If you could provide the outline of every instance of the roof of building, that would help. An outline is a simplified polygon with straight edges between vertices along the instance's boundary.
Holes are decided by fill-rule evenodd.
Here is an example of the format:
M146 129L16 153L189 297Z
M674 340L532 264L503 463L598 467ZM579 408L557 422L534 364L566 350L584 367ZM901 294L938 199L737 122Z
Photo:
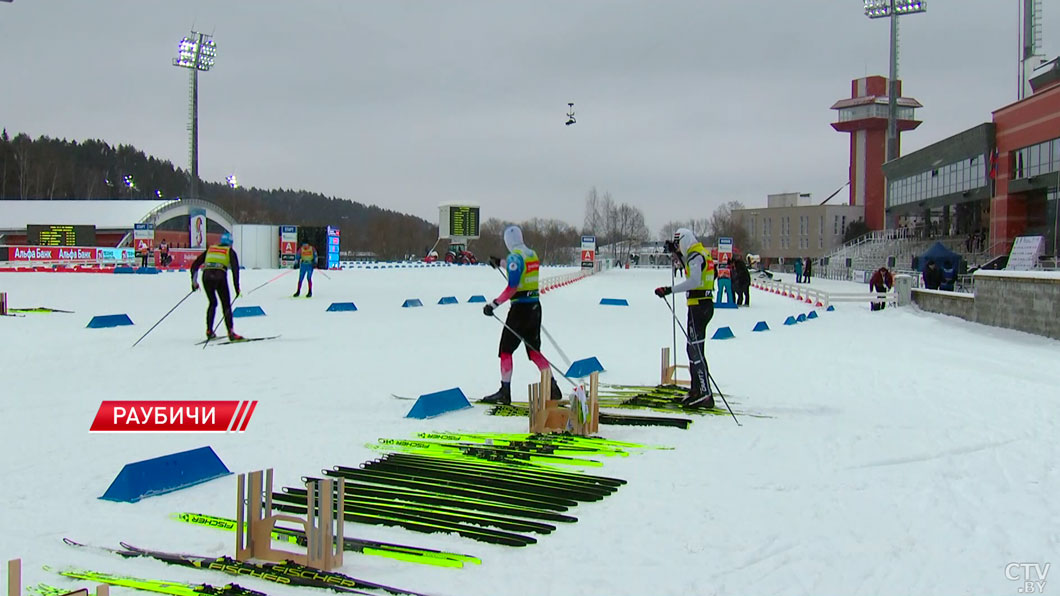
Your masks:
M855 98L842 99L833 104L830 109L840 109L865 105L875 104L888 105L889 101L888 96L869 95ZM920 102L913 98L909 97L900 97L896 100L897 106L904 107L922 108L923 106Z
M50 225L94 225L99 229L132 229L135 223L140 222L150 211L173 201L165 200L0 200L0 230L21 231L31 224Z

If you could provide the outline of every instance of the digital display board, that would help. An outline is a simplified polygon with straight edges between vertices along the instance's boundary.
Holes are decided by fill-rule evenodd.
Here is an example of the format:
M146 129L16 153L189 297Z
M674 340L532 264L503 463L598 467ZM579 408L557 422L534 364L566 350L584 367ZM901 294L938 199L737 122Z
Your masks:
M480 207L458 206L449 206L449 237L463 237L474 238L479 236L479 217Z
M27 244L38 246L94 246L96 242L96 229L94 225L41 225L29 224L27 228Z

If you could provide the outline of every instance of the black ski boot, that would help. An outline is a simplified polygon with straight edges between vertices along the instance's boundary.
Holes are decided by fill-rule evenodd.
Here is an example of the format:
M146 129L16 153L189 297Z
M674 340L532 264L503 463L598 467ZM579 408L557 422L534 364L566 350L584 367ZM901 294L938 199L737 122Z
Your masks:
M696 392L690 392L681 402L682 406L708 409L713 409L715 405L713 397L711 393L703 393L698 391Z
M511 402L510 383L502 383L500 389L493 394L484 397L479 400L480 403L509 405Z

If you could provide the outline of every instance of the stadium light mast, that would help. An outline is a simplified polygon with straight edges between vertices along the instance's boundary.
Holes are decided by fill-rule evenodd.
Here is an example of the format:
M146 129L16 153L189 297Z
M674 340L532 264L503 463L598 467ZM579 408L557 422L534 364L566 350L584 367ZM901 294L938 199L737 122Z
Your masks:
M190 143L190 175L189 196L193 199L198 199L198 123L197 119L198 87L198 71L209 71L214 65L216 53L216 45L211 36L193 31L190 36L182 38L178 47L178 57L173 60L174 66L190 69L190 96L189 121Z
M927 12L927 0L864 0L865 15L871 19L890 18L890 40L888 94L888 120L886 144L886 161L890 161L899 157L897 129L897 107L898 93L897 89L898 67L898 16Z

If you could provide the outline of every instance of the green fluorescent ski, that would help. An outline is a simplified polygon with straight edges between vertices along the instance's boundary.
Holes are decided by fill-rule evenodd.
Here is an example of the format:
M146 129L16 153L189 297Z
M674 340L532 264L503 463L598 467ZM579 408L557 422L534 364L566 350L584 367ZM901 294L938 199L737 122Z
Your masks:
M571 444L584 444L590 447L597 447L601 445L622 449L673 449L672 447L654 446L606 439L599 437L584 437L567 433L532 434L520 433L461 433L439 432L417 432L417 438L432 438L452 440L458 440L463 437L470 437L484 439L496 438L510 440L520 440L524 441L533 440L550 444L558 443Z
M535 461L574 465L602 466L601 462L565 455L553 455L492 446L454 445L444 445L422 440L385 439L387 446L410 447L429 450L433 449L445 452L482 453L495 454L528 461Z
M528 479L534 482L546 481L571 485L608 486L618 486L626 483L623 480L568 470L558 470L548 467L529 465L515 466L507 464L464 458L448 458L396 453L390 453L385 458L424 464L471 471L477 474L490 474L498 477Z
M568 507L549 503L544 506L531 505L518 502L505 502L489 499L484 495L480 498L467 495L460 495L436 492L430 488L415 488L403 486L385 486L378 483L352 483L347 479L347 487L353 486L356 490L365 489L377 493L386 493L397 499L434 498L457 501L461 503L474 504L480 504L486 506L498 506L530 514L539 513L550 515L557 515L568 510Z
M194 584L144 579L127 576L122 576L86 570L75 569L55 570L45 565L45 571L53 571L66 577L99 583L176 596L199 596L204 594L213 595L238 596L266 596L264 593L242 587L235 584L228 584L222 587L216 587L206 584Z
M515 504L562 511L577 505L577 501L570 499L547 498L542 495L510 491L496 490L466 483L444 482L431 479L415 478L404 475L364 470L336 466L334 470L322 470L326 476L346 478L379 485L390 485L458 496L466 496L496 502Z
M594 448L586 446L556 444L536 441L529 439L523 440L499 438L480 438L467 436L458 438L440 439L435 437L427 438L421 438L417 441L379 438L378 442L383 445L392 444L406 444L419 445L423 443L438 445L444 447L474 447L491 449L496 449L500 451L514 450L518 452L537 451L549 451L545 454L554 454L572 456L592 455L611 456L628 456L627 452L612 448Z
M569 497L578 500L594 500L593 495L612 493L615 488L573 482L567 483L561 480L544 478L523 478L505 477L499 474L490 474L488 469L473 470L456 466L449 466L442 462L433 461L413 461L398 457L387 457L362 464L363 470L382 470L449 481L461 481L480 484L483 486L553 496Z
M577 521L574 517L545 510L509 505L472 499L463 499L455 497L408 491L376 488L372 489L360 488L366 485L351 485L347 484L345 489L347 496L364 496L385 499L391 501L419 503L430 506L447 506L462 509L470 509L498 514L566 523ZM282 492L303 497L303 503L306 493L306 489L284 487Z
M344 509L355 512L363 509L399 517L422 518L435 521L495 527L504 530L516 532L530 532L542 534L548 534L557 529L552 525L496 515L492 515L466 510L441 507L435 508L422 507L379 499L347 499L344 504ZM305 497L283 493L273 493L273 500L297 505L305 502Z
M358 552L367 555L379 556L414 563L445 567L462 567L464 563L480 564L481 560L474 556L373 541L364 541L348 537L344 538L344 550ZM229 531L236 531L236 521L228 518L185 512L172 514L170 518L187 523ZM272 535L273 539L306 546L304 530L275 527Z
M455 533L465 537L480 541L511 546L524 546L538 542L535 538L519 534L449 522L440 522L432 520L415 519L359 510L353 513L347 509L344 513L344 518L348 521L371 524L403 527L412 530L428 533L440 532ZM274 503L273 509L281 511L298 514L306 514L306 509L305 505L298 506L279 503Z
M662 426L686 429L692 424L692 420L684 418L648 416L634 416L600 412L600 424L611 425L640 426ZM522 417L528 416L529 412L527 407L514 405L498 405L489 409L487 413L491 415Z

